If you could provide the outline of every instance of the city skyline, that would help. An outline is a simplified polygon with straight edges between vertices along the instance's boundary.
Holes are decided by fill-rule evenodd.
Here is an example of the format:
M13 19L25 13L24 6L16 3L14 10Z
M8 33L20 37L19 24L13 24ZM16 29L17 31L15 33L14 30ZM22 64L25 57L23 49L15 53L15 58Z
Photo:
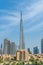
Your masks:
M17 1L11 0L6 0L8 1L4 0L5 1L1 0L0 1L0 45L2 43L3 45L3 41L5 37L6 38L12 41L13 41L18 45L19 45L20 35L20 8L22 11L23 15L23 19L24 33L24 39L26 48L30 48L32 51L33 47L38 46L40 50L41 48L41 40L43 37L43 0L15 0Z

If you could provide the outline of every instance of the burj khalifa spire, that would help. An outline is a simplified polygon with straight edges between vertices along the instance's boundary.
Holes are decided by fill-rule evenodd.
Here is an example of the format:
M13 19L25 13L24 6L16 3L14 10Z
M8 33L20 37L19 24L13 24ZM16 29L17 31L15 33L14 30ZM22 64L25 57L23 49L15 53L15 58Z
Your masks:
M20 17L20 49L25 49L24 37L24 35L23 24L22 16L22 12L21 10Z

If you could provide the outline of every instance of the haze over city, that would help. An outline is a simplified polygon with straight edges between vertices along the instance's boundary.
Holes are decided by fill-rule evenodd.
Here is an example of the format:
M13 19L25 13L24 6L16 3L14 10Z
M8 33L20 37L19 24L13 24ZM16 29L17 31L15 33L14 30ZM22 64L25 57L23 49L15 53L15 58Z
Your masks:
M41 48L41 40L43 37L43 0L0 0L0 45L2 43L3 44L4 43L4 39L6 38L10 40L11 41L13 41L17 44L15 45L19 45L20 41L20 10L22 10L22 16L24 31L24 40L26 48L30 48L32 52L33 47L38 46L40 50Z

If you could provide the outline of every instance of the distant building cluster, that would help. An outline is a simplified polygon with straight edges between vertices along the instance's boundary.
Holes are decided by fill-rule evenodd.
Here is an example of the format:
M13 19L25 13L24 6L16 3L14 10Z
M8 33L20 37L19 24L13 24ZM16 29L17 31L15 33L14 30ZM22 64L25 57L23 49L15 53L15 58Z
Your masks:
M16 48L17 50L15 42L10 42L9 40L5 39L4 38L4 43L3 54L8 54L15 55L16 53Z
M6 39L4 39L4 44L2 49L2 47L1 45L0 54L6 54L15 55L17 50L17 46L16 46L15 42L10 42L10 40Z
M16 46L15 42L10 42L10 40L6 39L4 39L4 44L2 49L2 45L1 43L0 54L8 54L15 55L17 50L17 44ZM35 54L39 54L39 50L37 45L36 47L33 48L33 54ZM41 39L41 54L43 54L43 39ZM29 47L27 50L29 53L30 54L32 54L31 50L30 49ZM19 49L20 49L20 48L19 47Z
M37 46L33 48L33 54L40 54L39 51L38 46ZM43 54L43 39L41 39L41 54ZM30 52L31 52L29 47L28 50Z

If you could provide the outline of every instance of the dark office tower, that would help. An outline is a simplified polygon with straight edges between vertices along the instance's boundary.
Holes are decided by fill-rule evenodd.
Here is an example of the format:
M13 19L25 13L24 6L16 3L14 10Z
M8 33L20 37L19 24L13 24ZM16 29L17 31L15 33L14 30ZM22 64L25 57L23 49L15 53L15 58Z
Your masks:
M22 13L21 11L21 15L20 24L20 44L19 48L21 49L25 49L24 38L23 30L24 32L23 28L23 24L22 17Z
M43 39L41 39L41 53L43 53Z
M32 53L30 49L29 47L27 50L29 54L33 54Z
M39 52L39 51L38 47L34 47L33 49L33 53L36 54L40 53Z
M0 55L2 55L2 50L0 48Z
M4 39L4 48L3 53L6 54L10 54L10 41L6 39Z

